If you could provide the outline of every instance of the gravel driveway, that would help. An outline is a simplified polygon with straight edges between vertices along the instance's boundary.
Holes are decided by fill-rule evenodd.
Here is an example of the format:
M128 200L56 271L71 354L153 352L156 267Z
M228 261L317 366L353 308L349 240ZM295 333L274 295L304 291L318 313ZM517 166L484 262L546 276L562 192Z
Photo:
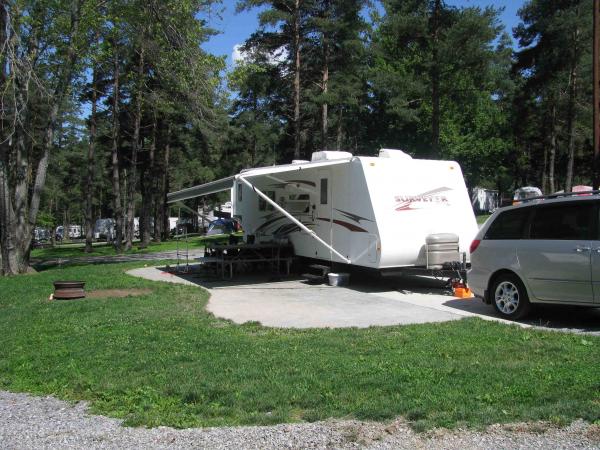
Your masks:
M350 420L334 420L322 422L256 427L201 428L178 430L166 427L150 428L122 427L119 420L88 414L86 404L82 402L74 405L49 397L37 397L0 391L0 446L4 449L63 449L86 448L122 449L145 448L184 449L199 448L222 449L280 449L284 448L341 449L365 448L374 449L488 449L600 449L600 426L577 421L565 428L558 428L542 423L529 424L495 425L483 431L454 430L436 430L422 434L413 433L406 423L401 420L386 424L361 422Z

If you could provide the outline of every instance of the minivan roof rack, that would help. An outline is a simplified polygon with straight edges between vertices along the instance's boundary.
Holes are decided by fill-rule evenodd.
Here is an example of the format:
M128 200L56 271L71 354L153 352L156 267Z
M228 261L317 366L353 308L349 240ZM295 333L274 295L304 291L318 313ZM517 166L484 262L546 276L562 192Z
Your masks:
M546 195L522 199L517 202L524 203L535 200L554 199L564 197L581 196L596 195L600 194L600 190L592 190L588 191L564 192L555 193Z

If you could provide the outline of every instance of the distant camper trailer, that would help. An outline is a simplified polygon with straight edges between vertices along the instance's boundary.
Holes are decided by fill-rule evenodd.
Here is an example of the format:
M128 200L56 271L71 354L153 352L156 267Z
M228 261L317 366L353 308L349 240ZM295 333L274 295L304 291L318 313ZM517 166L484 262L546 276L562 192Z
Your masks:
M47 228L37 227L34 230L34 239L41 242L45 241L49 241L51 238L51 232Z
M82 227L79 225L69 225L68 228L67 237L70 239L79 239L82 235ZM56 239L61 240L65 238L64 226L60 225L60 226L56 227L55 234Z
M512 205L520 204L524 200L537 197L541 197L543 195L541 190L537 187L528 186L526 187L522 187L514 191L514 195Z
M105 240L108 242L112 242L115 238L115 219L98 219L95 224L94 231L94 238L97 240Z
M499 201L499 194L497 190L492 190L479 187L476 187L471 190L471 202L473 209L476 214L486 214L491 213L500 206Z

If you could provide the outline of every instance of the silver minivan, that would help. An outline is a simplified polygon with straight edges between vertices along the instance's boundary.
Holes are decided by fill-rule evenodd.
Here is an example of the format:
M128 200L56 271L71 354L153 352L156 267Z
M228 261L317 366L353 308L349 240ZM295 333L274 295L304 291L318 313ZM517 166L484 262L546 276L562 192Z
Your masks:
M600 255L599 214L600 199L599 195L579 194L575 196L534 200L515 206L498 209L482 226L471 245L471 268L468 273L468 283L475 295L492 304L501 316L512 319L518 319L527 315L533 304L539 303L590 306L600 307Z

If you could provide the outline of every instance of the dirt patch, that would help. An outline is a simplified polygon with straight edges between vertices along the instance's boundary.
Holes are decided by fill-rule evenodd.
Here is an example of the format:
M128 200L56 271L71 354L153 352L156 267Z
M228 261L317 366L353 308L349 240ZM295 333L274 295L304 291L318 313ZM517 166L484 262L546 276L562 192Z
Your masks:
M86 292L86 298L123 298L128 297L145 295L151 293L152 291L151 289L143 288L135 289L137 288L130 288L126 289L107 289L97 290Z

